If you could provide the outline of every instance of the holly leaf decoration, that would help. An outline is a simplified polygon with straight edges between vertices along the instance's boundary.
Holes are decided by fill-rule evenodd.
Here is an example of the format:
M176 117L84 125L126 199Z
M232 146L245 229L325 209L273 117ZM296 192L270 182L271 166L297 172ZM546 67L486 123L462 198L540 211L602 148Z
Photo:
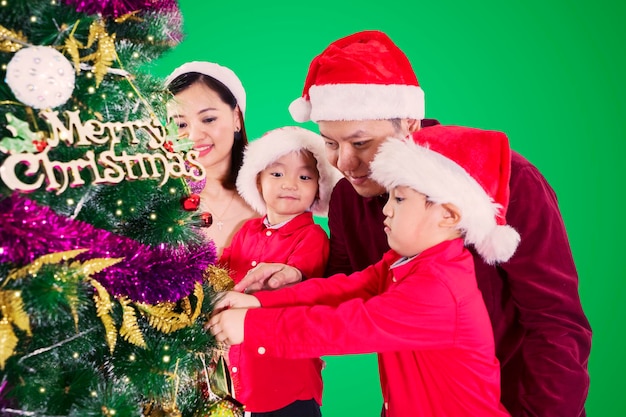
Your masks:
M183 137L179 136L178 127L174 120L170 120L166 127L166 141L164 145L168 151L173 152L186 152L192 149L194 145L194 141L185 136Z
M10 113L6 113L7 124L6 127L14 137L5 137L0 140L0 152L7 153L31 153L43 150L41 145L44 144L45 149L45 141L43 141L43 132L32 132L28 123L14 116Z

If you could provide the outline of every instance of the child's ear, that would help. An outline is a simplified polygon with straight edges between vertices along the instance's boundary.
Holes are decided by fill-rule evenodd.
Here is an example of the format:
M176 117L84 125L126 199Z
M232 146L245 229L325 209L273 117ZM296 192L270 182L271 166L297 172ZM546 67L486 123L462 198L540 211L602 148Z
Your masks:
M263 195L261 183L260 173L258 173L256 179L256 183L257 189L259 193L261 196Z
M446 203L441 205L443 212L443 216L442 220L440 224L443 227L449 227L453 228L457 226L461 219L461 213L457 206L451 203Z

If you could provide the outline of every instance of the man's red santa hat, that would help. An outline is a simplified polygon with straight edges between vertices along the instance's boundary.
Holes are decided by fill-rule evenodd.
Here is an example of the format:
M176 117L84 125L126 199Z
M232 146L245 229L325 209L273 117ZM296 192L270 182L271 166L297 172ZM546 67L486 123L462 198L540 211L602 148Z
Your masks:
M366 120L408 118L420 120L424 118L424 95L409 60L387 35L378 31L362 31L340 39L332 43L312 61L306 78L302 96L291 103L289 110L294 120L300 122L309 121Z
M507 261L514 253L520 240L519 233L506 224L505 216L509 201L509 183L511 167L511 153L507 136L501 132L454 126L434 126L420 130L413 135L413 140L391 138L381 145L371 165L371 177L389 190L397 186L406 186L426 195L430 201L440 204L452 203L461 211L461 219L458 226L464 235L465 243L473 245L486 262L490 264Z

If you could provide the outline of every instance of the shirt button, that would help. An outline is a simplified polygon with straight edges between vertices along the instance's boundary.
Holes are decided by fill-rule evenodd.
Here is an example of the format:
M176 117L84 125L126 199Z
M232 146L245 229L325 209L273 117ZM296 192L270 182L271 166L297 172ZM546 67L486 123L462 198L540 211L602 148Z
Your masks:
M388 402L386 402L384 403L384 407L387 411L389 407L389 406Z
M233 373L237 373L238 372L238 368L235 366L234 367L233 366L231 370Z
M260 355L264 355L266 353L266 349L263 347L259 347L258 350L257 350Z
M251 267L252 265L253 267L257 265L257 261L252 261L251 263Z
M396 278L394 277L392 277L392 282L395 282L393 283L397 282Z
M268 230L266 232L266 236L271 236L272 235L272 231Z

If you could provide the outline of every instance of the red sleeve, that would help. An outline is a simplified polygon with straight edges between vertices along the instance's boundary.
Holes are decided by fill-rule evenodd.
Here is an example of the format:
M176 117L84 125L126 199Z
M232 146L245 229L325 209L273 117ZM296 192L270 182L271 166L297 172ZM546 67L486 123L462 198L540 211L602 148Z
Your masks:
M406 278L394 288L368 299L355 298L335 306L323 305L280 308L264 308L249 310L246 316L244 348L255 354L261 346L265 348L265 354L284 358L306 358L319 356L452 347L455 342L455 330L457 306L455 299L449 288L436 278L426 280L423 276ZM376 272L368 268L361 275ZM333 276L325 281L332 282Z
M530 164L521 169L511 181L511 201L506 221L521 234L521 242L513 258L501 266L507 276L512 297L519 312L519 320L526 334L522 347L523 367L521 403L525 416L562 417L577 417L584 414L583 408L589 385L587 366L591 343L591 329L582 309L578 291L578 278L565 229L554 192L540 173Z
M337 306L343 302L353 298L367 300L380 292L380 282L378 278L389 269L389 259L393 258L391 254L375 265L370 266L366 270L349 275L339 274L326 278L312 278L293 286L271 291L262 291L255 294L263 307L278 307L302 305L312 306L319 305Z
M300 270L304 277L322 277L325 270L329 255L329 240L324 230L319 225L314 225L305 229L305 232L298 236L299 241L287 258L286 264L295 267Z

